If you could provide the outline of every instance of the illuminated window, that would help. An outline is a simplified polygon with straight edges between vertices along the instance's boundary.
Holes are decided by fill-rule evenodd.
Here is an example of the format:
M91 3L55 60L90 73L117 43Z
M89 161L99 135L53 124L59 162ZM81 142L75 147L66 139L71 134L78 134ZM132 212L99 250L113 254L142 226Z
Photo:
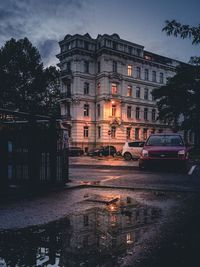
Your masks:
M140 98L140 87L136 87L136 97L139 98Z
M156 82L156 71L152 71L152 81L155 82Z
M88 126L84 126L83 129L83 134L84 138L88 138L89 134L89 127Z
M131 106L127 106L127 118L131 118L132 108Z
M114 214L112 214L110 219L111 225L116 225L117 221L117 216Z
M163 84L164 82L164 77L163 73L160 73L160 83Z
M127 96L131 97L132 95L132 86L130 85L128 85L127 90Z
M149 80L149 73L148 69L145 69L144 76L145 80Z
M156 119L156 110L154 109L152 109L152 121L155 121Z
M144 99L147 100L148 100L149 96L149 92L148 88L145 88L144 91Z
M139 128L135 128L135 140L139 140L139 135L140 129Z
M138 67L136 69L136 78L141 78L141 69L142 68Z
M116 72L117 74L117 62L115 61L113 61L113 72Z
M116 83L112 83L112 85L111 90L112 94L117 94L117 90L118 92L117 88L117 84Z
M90 83L86 82L84 84L84 93L85 95L89 94L89 84Z
M131 127L127 127L126 130L126 139L130 139L131 137Z
M148 108L144 108L144 120L148 120Z
M128 65L128 76L132 76L133 72L132 74L133 68L132 70L132 65Z
M89 116L89 104L84 104L84 116Z
M111 138L115 138L116 136L116 128L117 127L113 126L111 128Z
M140 119L140 108L138 107L136 107L136 119Z
M143 140L146 140L147 138L147 130L149 129L145 128L143 130Z
M127 240L127 244L132 244L133 242L133 238L131 234L132 233L127 233L126 240Z
M112 116L114 116L115 118L116 114L116 105L114 104L112 104Z

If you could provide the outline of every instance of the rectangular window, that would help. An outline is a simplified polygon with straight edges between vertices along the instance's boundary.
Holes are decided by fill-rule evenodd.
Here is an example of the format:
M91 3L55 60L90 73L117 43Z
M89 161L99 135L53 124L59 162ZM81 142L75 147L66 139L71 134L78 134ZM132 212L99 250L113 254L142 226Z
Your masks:
M148 108L144 108L144 120L148 120Z
M148 69L145 69L145 78L144 76L145 80L149 80L149 73Z
M140 87L136 87L136 98L140 98Z
M113 61L113 72L117 73L117 62L115 61Z
M163 84L164 82L164 77L163 73L160 73L160 83Z
M101 138L101 126L98 126L97 133L98 131L98 138Z
M152 81L155 82L156 82L156 71L152 71Z
M99 60L98 62L97 65L98 63L97 68L97 72L100 73L101 71L101 64Z
M136 69L136 78L139 78L140 80L141 76L141 69L142 68L138 67Z
M71 62L69 60L66 64L66 69L69 73L71 70Z
M155 121L156 119L156 110L154 109L152 109L152 121Z
M116 128L117 127L113 126L111 128L111 138L116 138Z
M128 76L132 77L131 76L133 75L133 72L132 65L128 65Z
M87 95L89 94L89 84L90 83L86 82L84 84L84 94Z
M101 89L101 85L99 81L97 84L97 94L100 95Z
M89 224L89 219L88 215L84 215L83 218L83 224L84 226L88 226Z
M84 116L89 116L89 104L84 104Z
M140 129L139 128L135 128L135 140L139 140L139 135Z
M132 113L131 115L132 111L132 107L131 106L127 106L127 118L131 118L131 117Z
M84 130L83 128L84 132L83 131L84 138L88 138L89 134L89 127L88 126L84 126Z
M138 107L136 107L136 118L137 120L140 119L140 108Z
M147 100L148 100L149 96L149 92L148 88L145 88L144 91L144 99Z
M89 73L89 62L88 61L84 61L84 71L85 73Z
M147 128L144 128L143 131L143 140L146 140L147 138Z
M100 104L97 104L97 116L100 117L101 108Z
M116 115L116 105L112 104L112 116L115 117Z
M132 95L132 86L130 85L128 85L127 90L127 96L131 97Z
M117 88L117 84L116 83L112 83L111 92L113 94L117 94L118 92Z
M131 127L127 127L126 130L126 139L130 139L131 137Z

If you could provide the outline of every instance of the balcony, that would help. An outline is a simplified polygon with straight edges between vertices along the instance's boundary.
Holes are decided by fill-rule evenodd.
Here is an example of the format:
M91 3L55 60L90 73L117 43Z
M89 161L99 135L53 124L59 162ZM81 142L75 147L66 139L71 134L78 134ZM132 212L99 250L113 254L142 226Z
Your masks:
M61 92L60 95L62 100L71 101L72 97L72 96L71 92Z
M110 73L109 77L111 80L118 81L122 80L122 75L116 72L111 72L113 73Z
M61 70L61 76L62 78L66 77L70 79L74 78L73 77L73 75L71 69L66 69L68 70Z

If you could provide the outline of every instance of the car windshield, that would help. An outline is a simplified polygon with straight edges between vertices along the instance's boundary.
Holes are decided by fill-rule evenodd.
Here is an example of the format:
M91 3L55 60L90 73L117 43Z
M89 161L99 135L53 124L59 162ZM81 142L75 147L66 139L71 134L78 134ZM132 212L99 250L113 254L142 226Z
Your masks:
M158 136L160 135L156 136L157 135L153 136L150 136L146 144L148 146L182 146L184 145L181 137L177 135L178 136L170 135L164 135Z

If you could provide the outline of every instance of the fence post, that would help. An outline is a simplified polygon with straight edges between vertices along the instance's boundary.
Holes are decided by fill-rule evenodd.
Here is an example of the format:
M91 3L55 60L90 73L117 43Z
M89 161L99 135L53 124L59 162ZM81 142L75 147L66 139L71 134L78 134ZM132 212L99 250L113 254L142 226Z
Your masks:
M49 128L49 136L50 160L50 181L52 185L56 184L57 180L57 135L56 122L55 118L51 118Z
M29 185L35 187L38 185L39 185L40 175L40 155L38 137L39 139L39 132L37 128L36 118L33 114L32 116L30 116L28 124L28 153L29 157L28 162L29 181L30 181Z

